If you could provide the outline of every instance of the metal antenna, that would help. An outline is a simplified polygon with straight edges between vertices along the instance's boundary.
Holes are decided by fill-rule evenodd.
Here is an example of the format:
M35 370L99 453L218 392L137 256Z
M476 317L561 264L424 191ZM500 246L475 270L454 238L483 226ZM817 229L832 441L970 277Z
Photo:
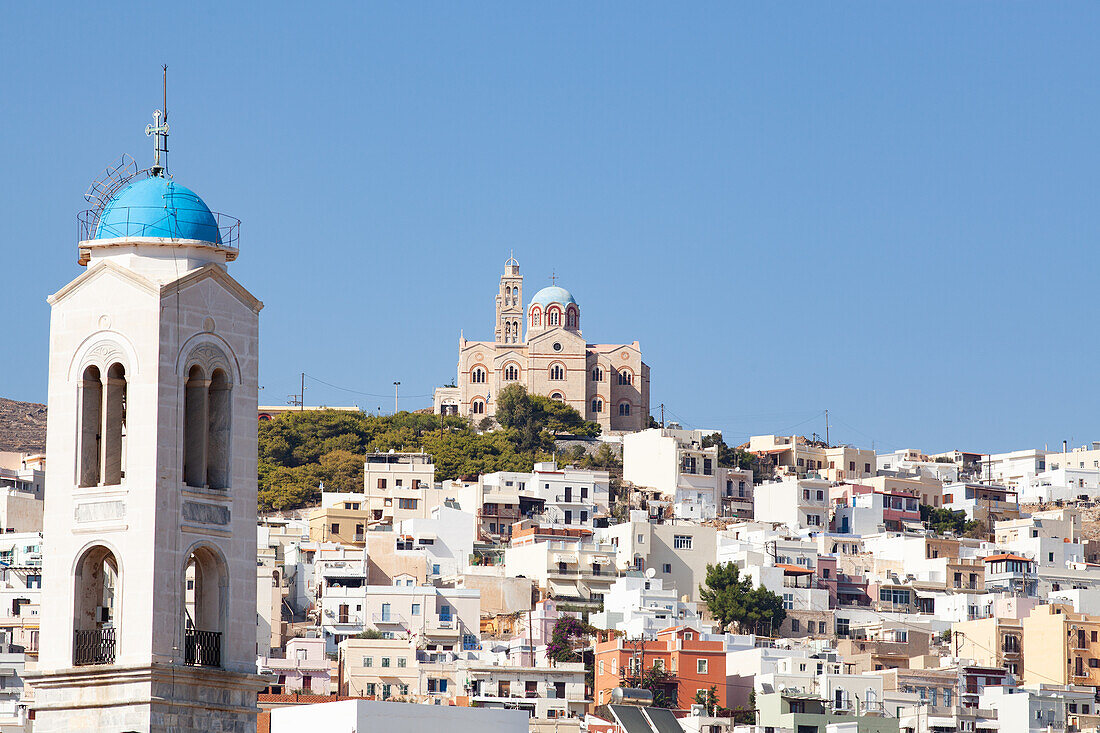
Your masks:
M168 151L167 142L169 127L167 123L166 82L167 65L163 65L163 110L156 110L153 114L154 123L146 127L146 135L154 138L154 163L151 171L152 175L157 176L163 175L167 169L167 155ZM160 165L162 152L164 156L164 166Z

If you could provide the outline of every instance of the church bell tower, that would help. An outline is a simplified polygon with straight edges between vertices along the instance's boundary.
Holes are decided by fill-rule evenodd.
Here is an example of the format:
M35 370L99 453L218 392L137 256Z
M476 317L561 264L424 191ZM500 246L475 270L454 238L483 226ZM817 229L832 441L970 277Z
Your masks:
M522 344L523 299L522 294L522 276L519 271L519 262L511 255L505 265L504 272L500 279L500 287L495 302L496 317L495 340L497 344Z
M227 265L238 257L238 220L212 212L197 194L173 180L167 171L167 119L159 110L147 131L156 141L153 167L141 172L128 157L86 195L96 208L82 215L78 262L86 270L48 299L51 307L43 580L39 666L28 678L35 690L35 731L255 731L257 692L267 684L256 673L256 512L258 315L263 305L228 274Z

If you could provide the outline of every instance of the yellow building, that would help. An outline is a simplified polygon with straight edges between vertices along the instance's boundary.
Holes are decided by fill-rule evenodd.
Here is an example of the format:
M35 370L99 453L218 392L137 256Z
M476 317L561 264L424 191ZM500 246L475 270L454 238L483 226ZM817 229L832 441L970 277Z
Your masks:
M989 617L954 624L952 628L952 646L956 657L974 660L976 664L988 667L1002 667L1015 676L1019 676L1025 669L1023 651L1023 627L1020 619Z
M368 514L363 495L347 493L324 493L322 497L322 506L309 513L309 535L311 540L319 542L334 542L347 545L362 546L365 541L365 533L368 522Z
M1067 606L1056 604L1038 606L1022 620L1023 636L1023 654L1027 661L1027 667L1022 669L1026 685L1049 684L1100 686L1100 617L1075 613Z

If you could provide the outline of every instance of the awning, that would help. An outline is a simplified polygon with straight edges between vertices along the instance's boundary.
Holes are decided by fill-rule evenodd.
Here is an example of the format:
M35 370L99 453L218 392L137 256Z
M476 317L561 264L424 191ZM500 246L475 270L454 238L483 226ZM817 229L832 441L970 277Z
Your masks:
M799 566L787 564L776 564L775 567L782 569L785 575L800 575L813 574L814 570Z
M903 528L910 530L919 531L923 531L925 528L922 522L916 521L903 521L902 524Z
M571 563L576 564L578 561L578 556L573 553L555 553L554 558L554 562L565 563Z
M14 668L4 668L0 667L0 677L4 677L15 676L16 672Z
M613 563L613 558L605 555L597 555L592 557L593 563L601 565L607 565Z
M420 540L428 539L434 541L438 537L433 533L428 532L424 533L418 533L417 536Z

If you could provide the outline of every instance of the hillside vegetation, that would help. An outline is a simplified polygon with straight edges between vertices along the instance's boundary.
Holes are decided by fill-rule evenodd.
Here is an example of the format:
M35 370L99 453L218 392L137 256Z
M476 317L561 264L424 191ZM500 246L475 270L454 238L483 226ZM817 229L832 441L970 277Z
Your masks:
M403 412L383 417L345 410L288 412L259 424L259 487L258 504L261 511L292 509L319 503L321 483L326 491L362 491L364 454L391 450L428 453L434 457L437 481L500 471L530 471L536 461L551 460L556 434L598 436L600 426L585 421L574 409L545 398L528 394L519 385L513 385L502 390L498 398L500 426L486 419L476 427L462 417ZM593 457L578 449L563 457L585 467L601 467L618 461L613 451L603 448Z

